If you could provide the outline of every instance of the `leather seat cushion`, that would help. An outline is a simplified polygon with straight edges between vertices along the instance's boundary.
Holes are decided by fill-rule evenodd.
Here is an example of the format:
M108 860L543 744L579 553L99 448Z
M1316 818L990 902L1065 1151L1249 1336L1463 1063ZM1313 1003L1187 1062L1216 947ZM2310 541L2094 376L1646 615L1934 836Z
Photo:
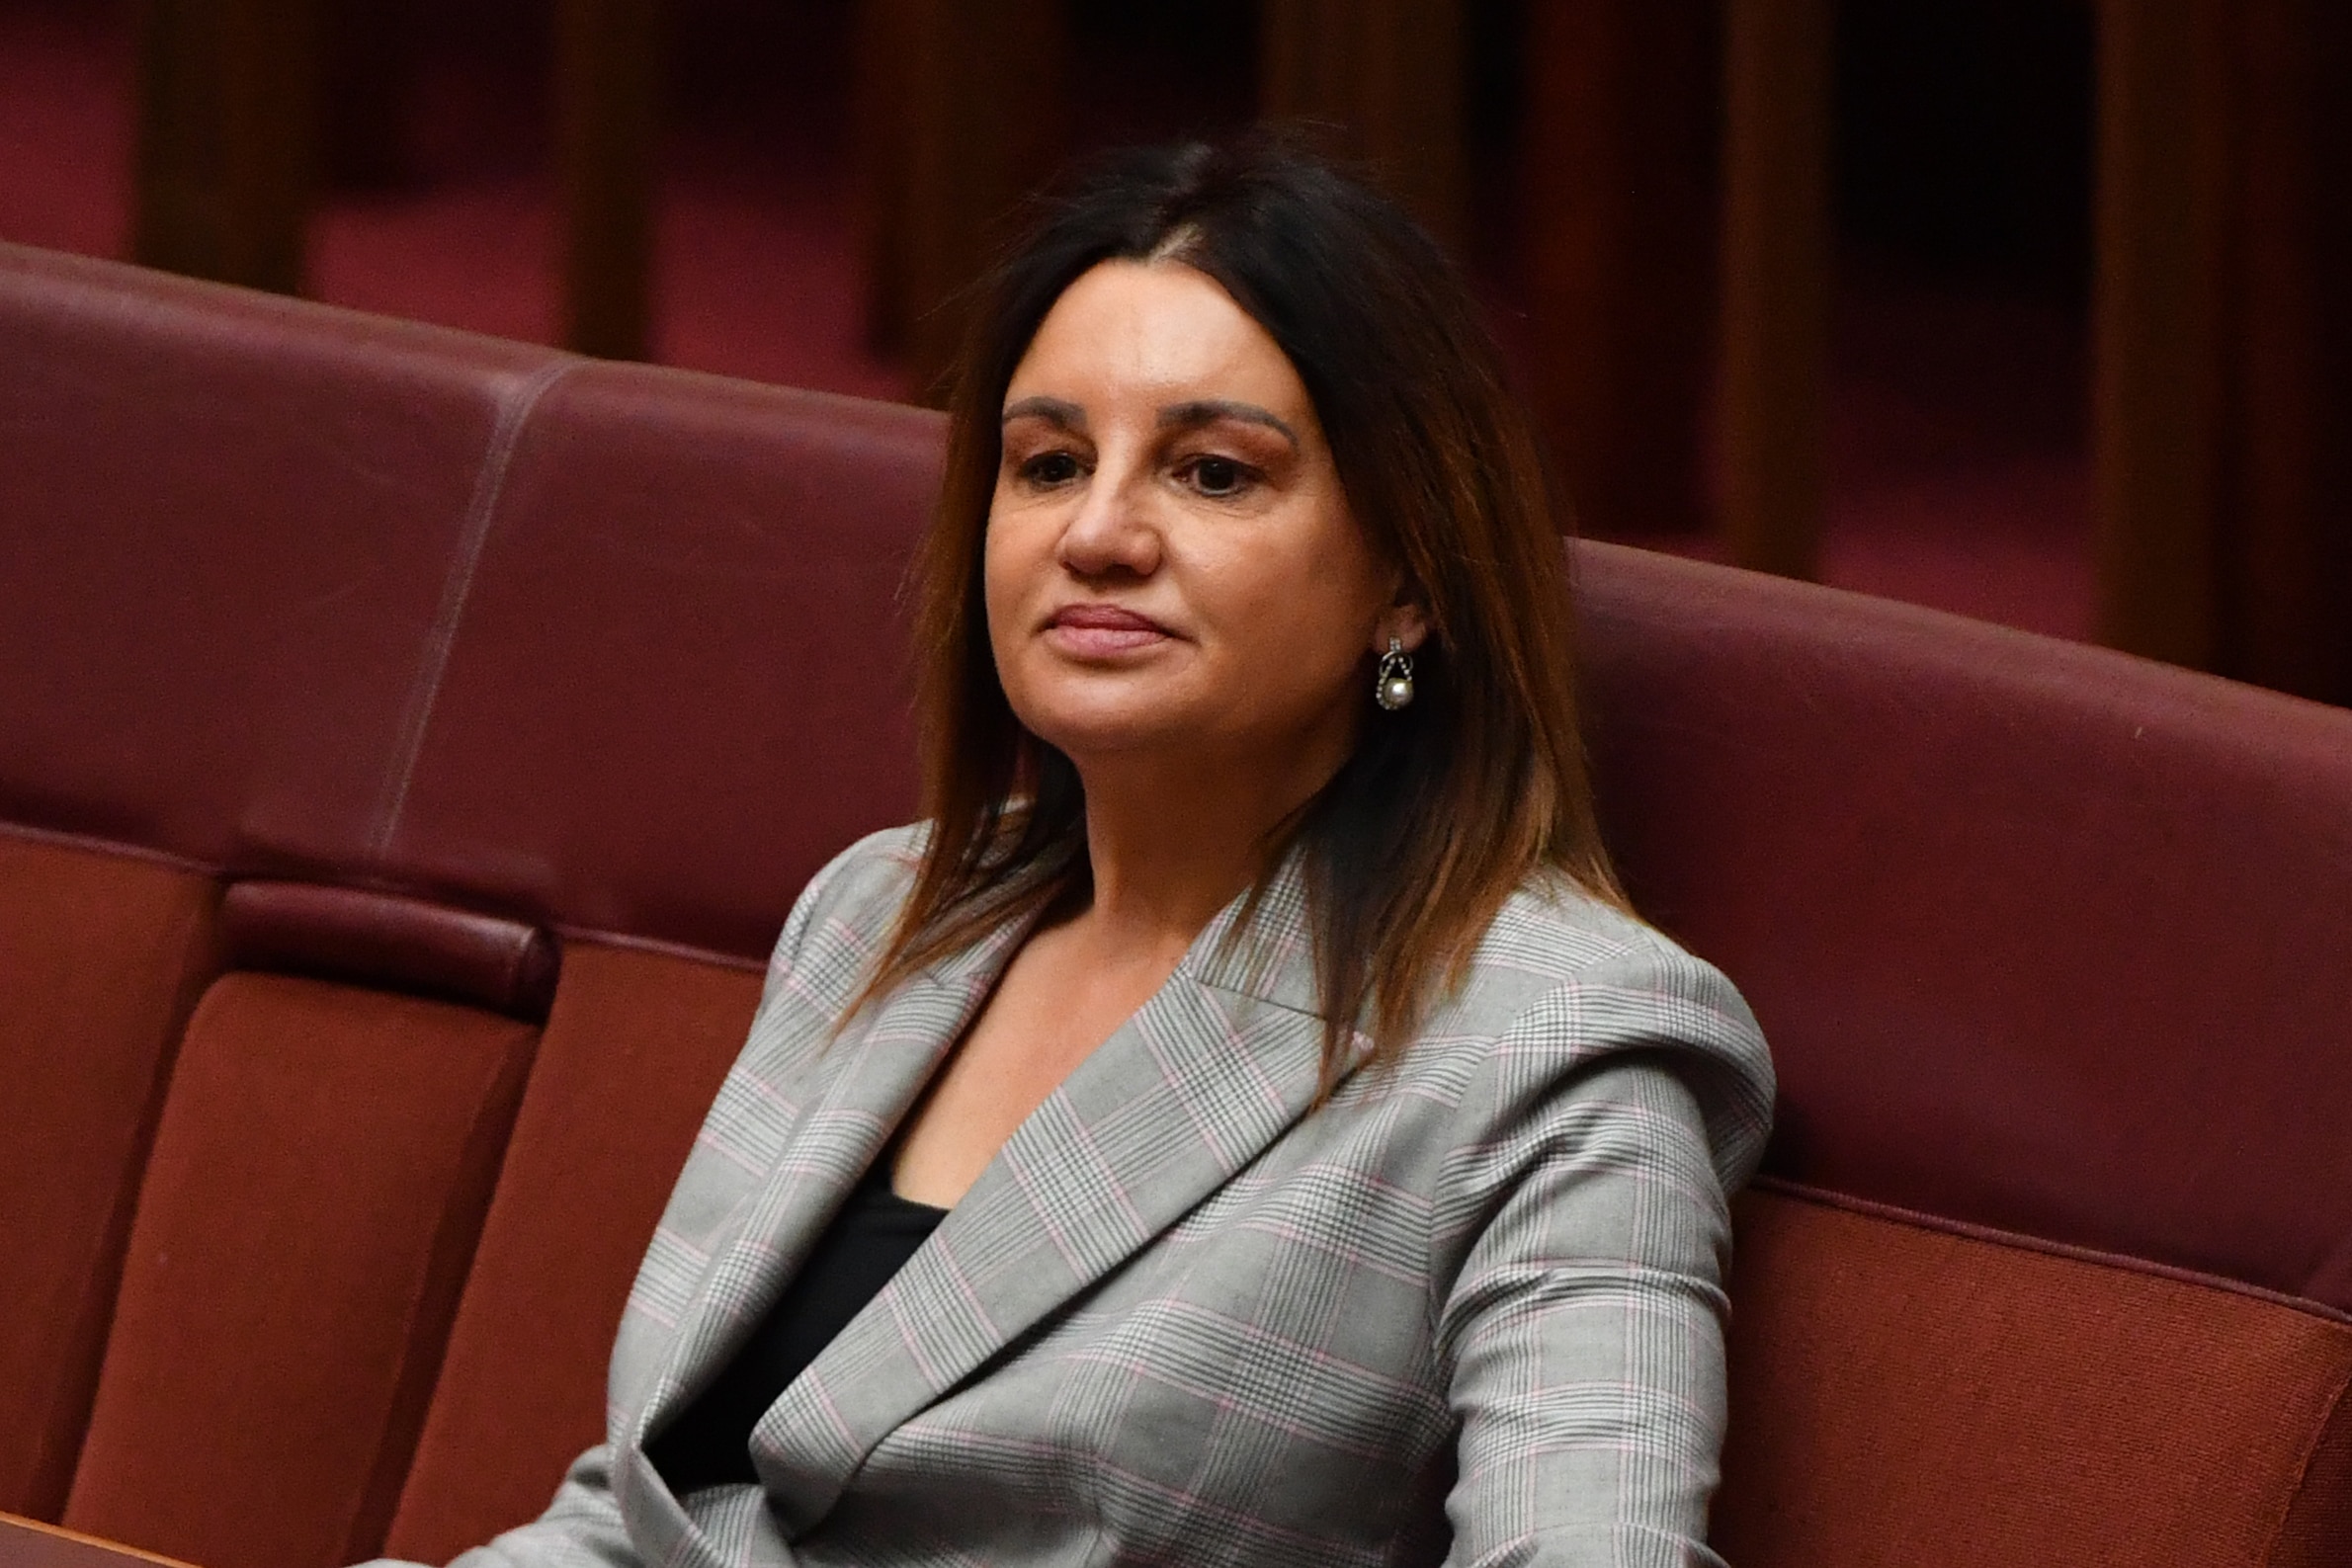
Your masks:
M6 1157L0 1164L0 1511L52 1521L63 1504L92 1393L142 1162L173 1047L212 965L217 890L209 879L166 865L0 831L0 1082L6 1085Z
M411 1453L538 1034L532 1026L473 1009L307 979L238 972L219 979L200 1003L179 1056L141 1192L92 1417L63 1521L68 1527L213 1568L327 1568L370 1555L379 1544Z
M1713 1534L1721 1551L1742 1567L2001 1568L2031 1563L2339 1568L2352 1557L2352 1323L2328 1311L2207 1279L1768 1186L1739 1199L1732 1337L1732 1427Z
M603 1436L605 1370L630 1287L678 1171L724 1074L742 1047L760 992L760 972L626 948L574 943L564 952L562 976L451 1339L444 1368L385 1548L396 1556L437 1563L542 1512L569 1460Z

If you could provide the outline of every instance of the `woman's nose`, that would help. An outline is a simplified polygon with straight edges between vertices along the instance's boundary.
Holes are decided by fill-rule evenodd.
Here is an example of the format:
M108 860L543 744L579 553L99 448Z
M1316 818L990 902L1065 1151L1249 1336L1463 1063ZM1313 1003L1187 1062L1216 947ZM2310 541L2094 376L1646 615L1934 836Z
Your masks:
M1077 576L1092 577L1121 573L1146 577L1158 568L1162 543L1157 529L1149 515L1148 495L1140 476L1104 463L1098 466L1061 536L1059 553L1063 566Z

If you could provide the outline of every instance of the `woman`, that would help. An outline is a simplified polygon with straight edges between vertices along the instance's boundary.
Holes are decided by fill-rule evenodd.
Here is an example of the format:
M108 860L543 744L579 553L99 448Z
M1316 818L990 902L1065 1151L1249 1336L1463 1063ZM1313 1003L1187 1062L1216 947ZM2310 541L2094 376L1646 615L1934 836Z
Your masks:
M1702 1539L1722 1431L1725 1197L1758 1158L1772 1094L1764 1043L1729 983L1627 913L1596 836L1574 723L1563 563L1529 440L1462 283L1395 208L1317 163L1272 147L1131 155L1075 188L996 276L958 379L943 499L916 571L928 823L857 844L810 883L782 936L752 1038L711 1114L640 1274L612 1362L610 1441L581 1458L546 1516L462 1560L475 1564L1103 1563L1714 1563Z

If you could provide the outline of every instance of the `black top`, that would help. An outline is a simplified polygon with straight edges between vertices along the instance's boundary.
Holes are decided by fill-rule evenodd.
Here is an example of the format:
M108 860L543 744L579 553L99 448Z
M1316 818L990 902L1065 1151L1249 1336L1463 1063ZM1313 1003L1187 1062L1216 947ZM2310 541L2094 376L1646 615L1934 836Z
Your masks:
M674 1495L726 1482L758 1483L747 1447L752 1428L777 1398L901 1268L942 1220L947 1211L898 1197L889 1186L891 1161L885 1153L860 1183L772 1310L721 1374L648 1445L647 1455Z

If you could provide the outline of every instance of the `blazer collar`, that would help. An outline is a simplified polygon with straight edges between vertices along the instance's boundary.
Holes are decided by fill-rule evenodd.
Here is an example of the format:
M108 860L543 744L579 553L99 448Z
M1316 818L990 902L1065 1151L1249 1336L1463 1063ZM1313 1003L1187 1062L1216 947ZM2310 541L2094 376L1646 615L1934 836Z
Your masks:
M1201 933L1166 984L1068 1076L1024 1122L916 1256L768 1411L754 1434L753 1452L781 1527L796 1536L824 1517L867 1454L890 1432L952 1391L1018 1338L1137 1251L1252 1160L1314 1103L1322 1043L1302 884L1294 858L1247 916L1239 899ZM946 1049L970 1022L1024 933L1003 931L935 973L936 999L923 1006L893 1000L858 1044L859 1054L906 1058L890 1070L845 1072L806 1136L819 1146L794 1163L823 1168L827 1190L777 1203L775 1219L812 1233L880 1149ZM770 1303L813 1236L800 1233L767 1258L763 1296ZM757 1222L736 1245L745 1267L759 1251Z
M672 1338L665 1363L627 1428L630 1448L635 1450L728 1365L780 1295L861 1177L869 1170L952 1044L962 1036L1029 929L1029 922L1010 921L895 989L846 1028L817 1057L809 1107L789 1128L772 1167L727 1222Z

